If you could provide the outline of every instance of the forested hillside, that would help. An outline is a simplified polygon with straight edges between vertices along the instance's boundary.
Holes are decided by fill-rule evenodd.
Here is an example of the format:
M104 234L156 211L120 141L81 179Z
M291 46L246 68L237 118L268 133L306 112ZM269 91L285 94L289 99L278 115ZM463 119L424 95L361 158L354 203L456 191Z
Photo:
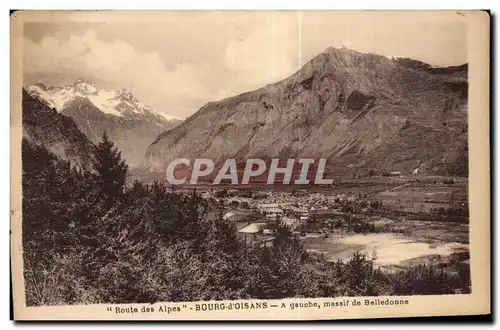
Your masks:
M209 209L218 206L209 204L196 194L185 195L169 192L161 182L148 185L138 182L127 184L128 167L122 159L120 153L104 134L102 140L92 152L92 165L90 169L73 167L68 161L59 158L42 146L33 144L24 139L22 144L23 178L23 225L24 271L27 305L32 306L40 305L180 301L263 298L363 296L453 293L456 289L469 287L469 276L466 272L453 275L424 265L394 274L388 274L374 268L372 261L357 253L347 262L326 262L321 255L307 253L288 227L277 220L272 229L275 238L270 246L249 244L238 237L235 225L222 217L223 209L221 205L219 216L210 218L206 216Z

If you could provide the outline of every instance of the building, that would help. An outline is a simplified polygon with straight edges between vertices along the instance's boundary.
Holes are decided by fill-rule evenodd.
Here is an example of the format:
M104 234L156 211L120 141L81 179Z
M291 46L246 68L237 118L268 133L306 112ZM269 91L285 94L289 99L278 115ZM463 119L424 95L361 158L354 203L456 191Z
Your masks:
M398 171L391 171L390 173L389 171L389 176L401 176L402 174L402 172Z
M257 204L257 209L261 211L266 211L264 210L275 208L279 208L279 205L276 203L261 203Z
M238 234L244 237L245 242L247 243L251 243L257 240L258 239L257 235L263 232L263 230L267 228L268 224L269 223L247 223L238 228Z
M276 207L278 208L269 208L262 211L262 212L268 220L269 219L275 219L279 217L283 217L284 213L284 211L280 208Z
M265 215L266 219L276 219L277 217L281 217L284 215L284 211L280 208L279 204L275 203L259 203L258 205L257 203L257 208L261 213Z
M225 220L229 219L235 215L236 214L232 212L228 212L224 214L223 219Z
M266 223L250 223L246 225L245 225L238 230L238 233L247 234L256 234L262 232L264 228L266 228L268 224Z
M262 233L265 235L272 235L273 233L271 229L266 228L264 229L263 229Z

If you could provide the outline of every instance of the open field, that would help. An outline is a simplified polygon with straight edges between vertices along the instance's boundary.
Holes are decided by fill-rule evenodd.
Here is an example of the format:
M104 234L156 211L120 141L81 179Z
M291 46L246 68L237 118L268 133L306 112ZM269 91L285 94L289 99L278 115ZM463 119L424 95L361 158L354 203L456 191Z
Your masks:
M328 236L327 238L313 235L308 235L302 239L304 246L310 251L321 253L330 261L334 261L339 259L345 260L351 257L354 252L359 252L363 253L372 259L375 266L400 265L409 260L429 256L448 256L455 253L468 251L468 245L463 243L453 242L446 243L436 240L432 242L426 241L422 241L415 237L404 236L390 233L377 233L375 234L358 234L341 236L337 235Z

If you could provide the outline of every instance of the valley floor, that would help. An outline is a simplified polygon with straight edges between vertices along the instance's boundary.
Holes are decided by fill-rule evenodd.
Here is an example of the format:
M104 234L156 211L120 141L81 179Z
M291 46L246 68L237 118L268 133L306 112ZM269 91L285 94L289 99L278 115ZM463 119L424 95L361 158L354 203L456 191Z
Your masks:
M272 240L270 233L264 230L270 218L258 210L263 206L274 204L283 211L280 216L290 223L307 251L321 255L329 262L340 260L346 261L356 252L362 253L372 260L375 267L391 272L422 264L440 267L450 272L469 267L469 234L467 198L467 180L462 178L436 177L378 177L363 179L339 181L332 187L325 186L303 189L287 186L276 186L256 185L235 189L229 186L215 190L211 187L197 187L198 190L223 201L232 208L227 211L226 216L236 222L240 229L251 224L263 224L258 231L250 233L254 240L265 242Z

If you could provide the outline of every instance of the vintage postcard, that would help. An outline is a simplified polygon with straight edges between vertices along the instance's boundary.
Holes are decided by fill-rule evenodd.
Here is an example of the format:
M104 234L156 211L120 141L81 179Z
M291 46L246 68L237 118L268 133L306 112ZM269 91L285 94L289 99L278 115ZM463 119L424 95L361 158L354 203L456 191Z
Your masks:
M15 320L313 320L490 314L489 13L482 11L15 11L11 18L11 260Z

